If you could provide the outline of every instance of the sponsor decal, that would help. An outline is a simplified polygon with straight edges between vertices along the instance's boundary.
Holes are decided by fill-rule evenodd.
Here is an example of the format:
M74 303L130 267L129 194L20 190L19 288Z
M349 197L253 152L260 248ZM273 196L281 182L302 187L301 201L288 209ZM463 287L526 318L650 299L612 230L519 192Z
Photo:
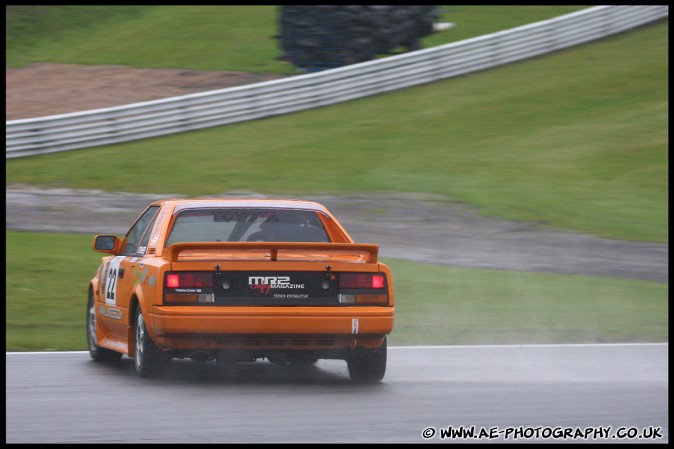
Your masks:
M359 320L360 319L352 319L352 334L358 334Z
M152 234L153 236L149 245L150 247L154 247L159 239L161 227L161 224L163 221L164 216L166 212L163 208L159 213L153 227Z
M290 276L249 276L248 280L248 284L251 289L259 291L261 294L268 295L271 291L281 289L298 289L303 290L306 286L303 284L292 283ZM308 295L299 295L296 297L301 298L308 297ZM287 296L279 296L281 295L276 293L274 297L289 297Z
M134 285L139 285L145 282L146 277L148 272L148 268L143 268L142 271L139 269L134 267L133 270L134 281L133 282Z
M106 312L106 316L107 316L114 319L121 320L122 316L122 310L117 308L108 308Z
M115 319L120 320L121 320L122 316L122 310L118 308L106 308L105 306L101 305L100 307L99 305L98 313L104 316Z
M156 277L148 275L148 268L141 265L141 269L134 267L133 272L134 279L133 281L134 285L144 285L155 286L156 282Z
M275 293L273 297L276 299L308 299L310 295L306 294L281 294Z
M219 210L214 213L214 221L219 222L237 222L252 223L259 219L268 222L278 222L279 220L278 216L275 212L248 210Z

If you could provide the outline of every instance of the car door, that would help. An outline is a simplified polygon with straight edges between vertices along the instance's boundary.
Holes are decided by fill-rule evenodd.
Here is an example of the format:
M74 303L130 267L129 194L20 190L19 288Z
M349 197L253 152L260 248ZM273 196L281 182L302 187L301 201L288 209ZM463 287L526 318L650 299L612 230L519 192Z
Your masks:
M105 304L104 308L105 312L99 315L99 324L104 328L107 335L115 339L126 340L127 336L127 327L130 322L129 307L134 284L135 271L142 263L146 252L150 231L153 227L157 217L159 206L149 206L137 220L127 233L125 246L120 252L110 259L104 268L104 277L103 288Z

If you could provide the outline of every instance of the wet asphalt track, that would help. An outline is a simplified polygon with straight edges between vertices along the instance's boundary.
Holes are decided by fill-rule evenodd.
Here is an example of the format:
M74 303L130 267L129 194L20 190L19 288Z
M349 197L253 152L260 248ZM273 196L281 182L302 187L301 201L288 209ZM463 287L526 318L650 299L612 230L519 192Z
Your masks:
M455 439L451 442L534 442L524 436L543 436L557 432L607 432L598 438L544 439L551 443L668 442L668 344L664 344L622 345L391 347L385 381L375 385L354 385L349 379L345 362L321 360L315 366L303 370L271 365L265 361L231 366L175 360L169 375L160 381L136 378L132 359L124 358L119 365L95 364L85 352L61 353L6 353L6 443L317 443L449 442L441 437L441 429L481 428L499 438ZM645 432L663 437L650 439L616 439L621 432ZM434 436L424 440L423 431Z

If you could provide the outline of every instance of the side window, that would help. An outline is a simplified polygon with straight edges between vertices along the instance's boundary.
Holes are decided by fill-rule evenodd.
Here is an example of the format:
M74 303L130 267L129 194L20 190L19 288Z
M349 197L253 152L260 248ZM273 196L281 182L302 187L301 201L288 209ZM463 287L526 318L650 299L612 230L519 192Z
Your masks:
M138 251L138 254L145 255L152 230L157 219L160 214L155 214L144 232Z
M152 206L147 209L131 228L127 234L127 239L126 244L120 255L144 255L146 250L147 241L149 238L149 234L148 230L152 228L160 206Z

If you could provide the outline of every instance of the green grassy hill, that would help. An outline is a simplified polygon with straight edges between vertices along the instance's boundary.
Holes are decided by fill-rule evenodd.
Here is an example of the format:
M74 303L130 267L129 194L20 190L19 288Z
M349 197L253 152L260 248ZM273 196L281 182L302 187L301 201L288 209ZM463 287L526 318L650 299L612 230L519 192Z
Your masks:
M237 70L253 72L295 73L294 67L274 59L282 53L275 37L279 32L278 6L207 6L25 6L6 6L6 65L19 66L34 62L84 64L116 64L147 68L179 68L199 70ZM435 34L423 39L424 46L434 46L550 18L585 8L584 6L556 5L548 6L444 6L439 20L458 24L449 31Z
M439 194L475 206L483 213L621 239L667 242L668 238L668 22L664 21L624 34L554 54L466 76L327 107L279 117L117 145L7 161L7 181L71 187L191 195L213 195L234 189L289 195L362 191L401 191ZM81 56L63 57L62 62L106 61L103 35L131 20L142 24L137 11L101 27L107 31L91 30L91 41L67 47ZM108 60L123 63L117 49ZM195 34L192 47L202 47L202 42ZM139 62L141 50L128 51ZM259 61L272 61L271 51L267 58L258 56ZM177 27L185 32L198 26ZM98 50L84 53L84 47ZM184 62L176 55L175 64ZM271 20L273 9L266 9Z

